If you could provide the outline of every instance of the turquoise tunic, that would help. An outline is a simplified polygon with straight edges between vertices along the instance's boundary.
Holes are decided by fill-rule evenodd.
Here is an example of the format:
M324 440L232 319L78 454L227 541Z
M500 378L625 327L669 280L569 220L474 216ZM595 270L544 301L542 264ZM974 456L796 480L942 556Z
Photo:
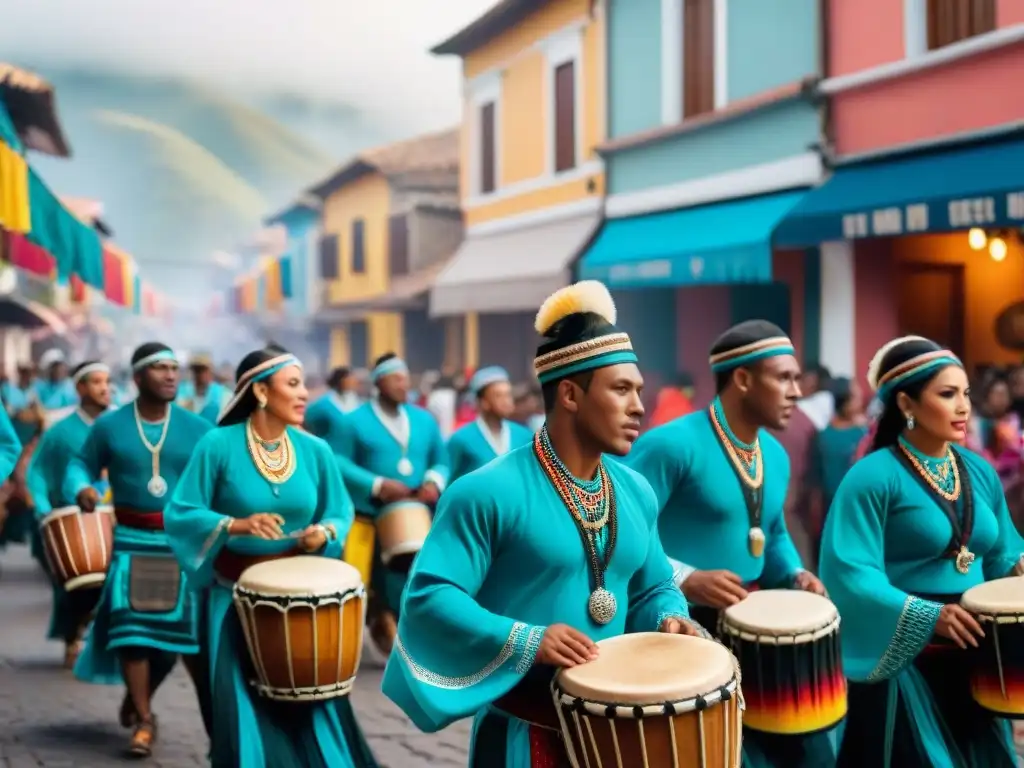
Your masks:
M336 393L330 391L316 399L307 409L304 426L307 431L326 440L332 433L336 433L339 428L338 424L346 414Z
M45 379L37 379L33 386L36 395L43 408L47 410L55 410L70 407L77 405L79 400L74 383L70 378L65 378L55 382Z
M852 426L840 428L830 425L818 433L812 456L811 481L820 488L826 502L826 510L838 488L840 483L853 464L857 449L869 429L865 426Z
M655 632L667 616L688 617L687 605L675 584L657 532L658 500L643 477L616 462L607 462L607 471L615 489L618 513L618 540L606 577L606 588L616 596L619 609L611 622L601 627L591 620L586 606L592 587L590 570L575 523L529 446L521 447L458 480L442 496L431 532L412 569L395 645L384 674L383 690L422 731L435 732L460 719L476 715L472 765L500 765L509 768L530 768L529 724L510 717L504 744L483 743L478 724L494 710L490 705L517 685L530 672L546 626L561 622L579 629L595 641L629 632Z
M496 445L492 435L485 423L481 419L477 420L458 429L449 439L448 450L451 471L450 482L483 466L499 456L531 442L534 433L516 422L505 420L502 425L502 436Z
M256 513L275 513L284 517L284 533L293 533L315 523L333 524L339 537L327 543L319 555L340 559L343 542L355 515L330 448L321 440L296 429L289 429L297 464L293 475L282 484L271 484L258 471L248 452L245 423L215 429L201 440L164 513L171 548L195 588L208 590L206 633L202 640L211 662L212 695L215 706L211 757L213 764L247 768L371 766L375 764L354 719L348 697L307 704L291 703L272 705L255 694L246 677L245 643L232 601L232 585L214 573L214 562L223 549L250 555L279 553L295 546L294 538L272 541L246 536L229 536L226 531L231 517L244 518Z
M365 403L342 419L334 421L324 438L339 457L338 462L357 512L374 518L381 509L374 498L380 482L385 478L398 480L414 490L429 481L443 491L447 484L449 471L447 451L437 422L428 411L413 405L403 405L399 407L400 418L408 420L408 441L404 453L401 439L406 436L394 433L395 427L374 400ZM390 609L398 613L407 576L387 569L374 568L376 585ZM407 476L398 471L403 455L411 462L412 472Z
M113 557L90 635L75 667L75 675L83 680L115 684L121 681L120 665L116 651L122 648L144 648L172 653L193 654L198 652L195 600L186 578L182 578L177 605L168 612L143 612L132 607L130 584L133 562L140 556L172 557L165 530L146 530L118 523L115 529ZM160 473L169 488L163 497L154 497L146 487L152 475L152 456L138 434L133 405L127 405L102 415L91 429L79 454L69 464L63 485L64 497L75 498L107 469L114 505L144 512L162 512L200 439L211 427L207 421L172 403L169 410L170 425L160 456ZM142 422L147 440L154 445L159 441L164 423Z
M6 482L13 472L21 454L22 446L11 421L6 412L0 409L0 483Z
M27 445L36 435L39 430L38 424L22 421L16 418L17 414L30 406L36 396L35 382L23 388L17 386L11 383L5 383L3 387L3 401L7 412L10 416L15 430L22 445Z
M27 471L27 485L33 501L37 525L55 509L76 504L76 499L64 495L63 482L67 468L72 459L80 453L93 423L92 419L81 410L77 410L44 432L35 449ZM67 593L55 579L52 585L52 601L51 618L47 638L62 640L69 638L76 631L79 620L70 609ZM102 499L109 503L109 483L105 480L95 480L93 484Z
M196 396L194 382L188 380L180 385L177 401L179 405L195 414L200 416L212 424L216 424L222 406L230 397L231 391L219 383L215 382L210 383L204 396Z
M891 718L899 701L919 734L919 744L936 768L968 768L1001 765L989 754L968 754L963 763L951 755L945 739L946 727L914 662L932 639L942 604L927 597L942 595L957 596L975 585L1009 575L1024 553L1024 542L1011 521L999 478L993 468L980 456L964 448L958 449L973 482L974 524L968 547L977 557L966 574L959 573L950 559L942 557L950 542L952 530L936 499L931 496L888 449L875 451L856 463L841 482L826 521L821 548L820 575L843 620L843 663L849 680L886 685ZM999 725L1001 749L1012 752L1007 729Z
M727 569L737 574L746 583L758 582L765 588L789 586L803 566L787 530L783 510L790 478L789 458L780 443L763 429L758 436L763 458L764 478L761 526L767 535L763 557L752 557L748 547L749 520L746 503L739 480L720 445L706 410L687 415L651 430L640 438L623 462L644 476L655 491L660 509L659 528L666 553L676 564L678 578L694 570Z

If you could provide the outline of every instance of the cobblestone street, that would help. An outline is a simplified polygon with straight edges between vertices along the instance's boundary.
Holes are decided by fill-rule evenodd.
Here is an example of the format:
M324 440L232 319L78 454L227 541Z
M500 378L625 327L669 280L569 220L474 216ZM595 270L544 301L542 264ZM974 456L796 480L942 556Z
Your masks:
M44 640L49 608L49 591L45 578L28 556L27 548L17 546L0 555L0 729L0 768L98 768L121 762L127 735L115 722L122 692L118 687L92 686L79 683L62 667L63 645ZM379 691L381 666L367 651L354 695L357 714L381 765L386 768L416 768L420 766L465 767L469 723L461 723L438 735L421 735ZM165 768L207 765L205 755L206 741L190 682L180 668L156 695L155 710L160 719L160 741L153 759L145 764Z

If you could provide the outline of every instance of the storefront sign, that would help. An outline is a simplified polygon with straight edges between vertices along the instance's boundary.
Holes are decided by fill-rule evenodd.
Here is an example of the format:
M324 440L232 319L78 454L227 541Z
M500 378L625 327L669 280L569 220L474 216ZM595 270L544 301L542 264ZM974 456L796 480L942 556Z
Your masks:
M995 320L995 334L999 344L1007 349L1024 350L1024 300L1011 305L1002 311Z
M1024 192L1015 192L1000 196L983 196L948 200L943 202L917 203L904 206L893 206L870 211L849 213L841 218L844 239L855 239L868 237L888 237L932 231L936 232L967 229L975 227L992 228L1024 221Z

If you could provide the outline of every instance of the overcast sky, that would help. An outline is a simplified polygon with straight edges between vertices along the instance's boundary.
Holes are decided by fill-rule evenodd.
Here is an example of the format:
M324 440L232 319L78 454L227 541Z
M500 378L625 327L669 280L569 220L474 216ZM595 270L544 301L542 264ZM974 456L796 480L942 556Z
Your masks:
M454 121L459 114L458 66L454 59L432 57L427 50L495 4L496 0L1 0L0 58L40 67L67 66L169 76L186 76L230 88L293 92L333 102L347 102L372 112L410 121L410 128Z

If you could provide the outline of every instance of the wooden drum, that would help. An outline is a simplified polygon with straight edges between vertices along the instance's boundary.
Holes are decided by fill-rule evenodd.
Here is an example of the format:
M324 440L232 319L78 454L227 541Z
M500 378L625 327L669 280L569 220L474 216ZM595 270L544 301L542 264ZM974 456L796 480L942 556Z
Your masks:
M745 725L754 730L775 734L806 735L831 728L845 716L847 708L847 690L841 659L838 611L832 602L823 596L796 590L764 590L750 593L746 599L724 611L720 623L720 636L737 658L744 673Z
M405 572L409 570L416 555L422 547L432 523L431 510L425 505L415 500L406 500L387 505L378 514L375 521L380 544L381 558L382 563L396 571Z
M115 520L112 506L98 506L93 513L82 513L78 506L69 506L54 510L43 518L40 524L41 537L51 572L63 585L65 590L69 591L101 585L105 581L111 560L113 545L113 532Z
M344 562L324 557L302 555L264 562L246 568L235 585L233 595L256 676L253 684L262 696L272 699L290 701L324 700L349 694L354 682L361 658L365 612L365 590L357 569Z
M985 637L979 640L979 649L973 653L974 661L971 677L972 696L978 704L998 717L1017 719L1024 719L1024 577L1009 577L981 584L966 591L961 600L962 607L973 614L985 630Z
M598 642L600 654L596 661L559 671L552 686L564 741L573 768L608 766L644 768L738 768L741 761L742 706L735 660L724 646L716 642L689 636L655 633L621 635Z

